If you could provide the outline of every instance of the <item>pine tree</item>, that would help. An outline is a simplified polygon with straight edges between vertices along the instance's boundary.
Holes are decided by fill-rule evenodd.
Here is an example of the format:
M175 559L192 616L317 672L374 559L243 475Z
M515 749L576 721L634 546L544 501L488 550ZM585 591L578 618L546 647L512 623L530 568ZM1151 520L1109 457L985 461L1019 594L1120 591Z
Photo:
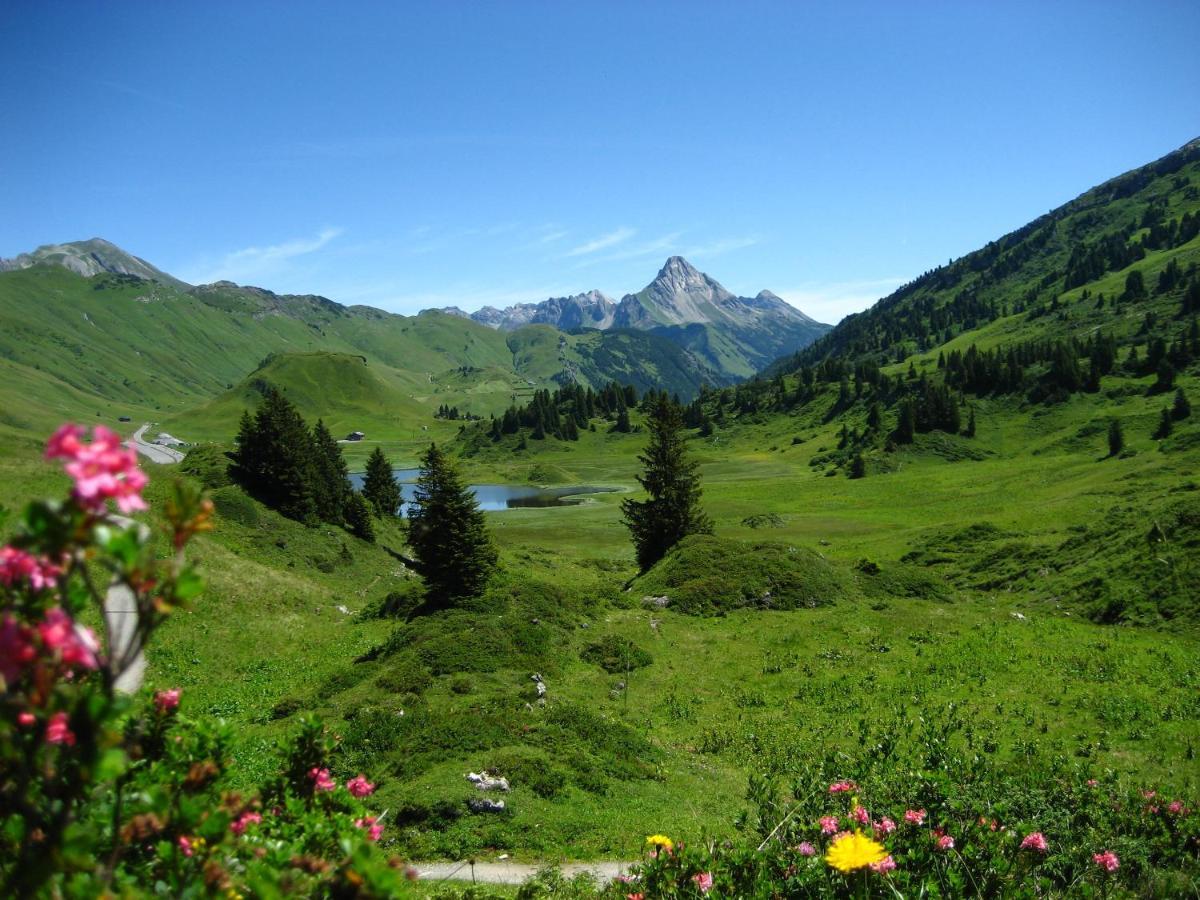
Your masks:
M362 491L364 498L377 515L384 517L396 516L402 503L401 489L395 480L392 466L380 447L376 446L368 458Z
M617 420L613 430L622 433L627 433L631 432L632 428L629 416L628 409L623 405L618 411Z
M972 408L969 417L967 427L964 435L969 438L974 438L976 435L976 416L974 408Z
M312 432L314 479L314 499L320 520L332 523L342 523L346 518L346 506L351 490L348 478L348 470L340 447L322 420L318 421Z
M1178 388L1176 392L1172 409L1172 416L1176 421L1188 418L1191 412L1190 404L1182 388Z
M1108 437L1109 455L1114 457L1120 454L1124 448L1124 438L1122 426L1119 420L1114 419L1110 423L1108 431Z
M676 543L688 535L712 533L712 523L699 507L701 492L696 462L687 459L681 412L669 399L661 397L650 412L647 422L650 434L647 448L639 457L645 471L637 479L650 496L646 501L624 500L621 504L624 522L630 530L640 569L644 572L664 556Z
M434 443L423 457L409 516L409 542L417 563L417 571L425 581L431 606L450 605L454 600L479 595L496 565L497 554L488 534L484 517L472 492L462 481L453 464Z
M345 506L345 519L351 533L357 537L369 543L375 543L375 536L370 507L368 503L360 493L352 492L348 497Z

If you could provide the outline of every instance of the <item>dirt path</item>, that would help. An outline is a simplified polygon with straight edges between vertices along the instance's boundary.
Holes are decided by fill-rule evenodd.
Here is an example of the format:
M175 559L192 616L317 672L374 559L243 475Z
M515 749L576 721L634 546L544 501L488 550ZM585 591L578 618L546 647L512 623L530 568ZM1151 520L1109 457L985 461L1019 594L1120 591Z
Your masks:
M494 862L476 862L472 868L468 860L458 862L418 863L413 864L421 881L451 880L458 881L474 881L479 883L520 885L549 864L536 865L504 861ZM634 863L617 861L601 861L588 863L566 863L555 866L565 877L571 878L581 873L589 873L597 882L604 883L628 872Z

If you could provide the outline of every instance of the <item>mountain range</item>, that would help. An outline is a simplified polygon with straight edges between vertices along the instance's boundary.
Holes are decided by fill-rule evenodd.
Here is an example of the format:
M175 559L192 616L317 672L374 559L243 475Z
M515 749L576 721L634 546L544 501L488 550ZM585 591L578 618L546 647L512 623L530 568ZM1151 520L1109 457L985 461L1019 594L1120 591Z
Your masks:
M591 328L600 330L635 329L659 334L704 359L716 370L749 377L793 347L802 348L830 330L830 326L816 321L766 289L751 298L737 296L679 256L671 256L647 287L616 302L599 290L532 303L521 303L503 309L487 306L472 314L453 306L439 311L466 318L507 332L530 324L547 324L564 331Z
M390 404L401 420L416 422L443 405L486 417L534 390L576 383L598 388L613 380L693 398L704 384L721 387L753 375L763 363L801 348L825 330L779 300L737 298L679 258L672 258L647 289L616 304L597 294L526 306L527 323L513 313L501 328L461 315L429 310L407 317L364 306L346 306L319 295L290 295L224 281L194 287L101 238L84 241L46 245L0 264L0 423L27 432L90 409L104 416L132 414L161 418L207 409L196 421L209 423L211 437L222 437L218 413L230 404L208 407L230 391L233 405L250 406L251 386L282 378L308 395L306 367L328 380L333 369L369 362L378 377L378 394L393 392L392 402L378 405L381 422ZM363 420L346 412L347 425ZM277 357L295 355L291 364Z

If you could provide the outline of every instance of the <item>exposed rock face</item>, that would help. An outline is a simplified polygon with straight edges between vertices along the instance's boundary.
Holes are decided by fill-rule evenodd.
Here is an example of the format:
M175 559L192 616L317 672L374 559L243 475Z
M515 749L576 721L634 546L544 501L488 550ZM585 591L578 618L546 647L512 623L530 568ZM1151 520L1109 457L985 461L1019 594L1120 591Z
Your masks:
M0 271L22 269L41 263L58 265L86 277L107 273L129 275L182 288L188 287L185 283L159 270L142 259L124 251L115 245L101 238L94 238L86 241L44 245L29 253L21 254L11 259L0 259Z
M618 304L598 290L566 297L548 299L539 303L522 303L502 309L489 306L469 315L472 320L507 332L532 324L548 324L565 331L583 328L645 330L662 334L720 372L745 378L778 357L804 347L829 329L799 311L766 289L752 298L739 297L680 257L670 257L652 282L640 292L624 296ZM452 307L440 311L461 316L462 311Z

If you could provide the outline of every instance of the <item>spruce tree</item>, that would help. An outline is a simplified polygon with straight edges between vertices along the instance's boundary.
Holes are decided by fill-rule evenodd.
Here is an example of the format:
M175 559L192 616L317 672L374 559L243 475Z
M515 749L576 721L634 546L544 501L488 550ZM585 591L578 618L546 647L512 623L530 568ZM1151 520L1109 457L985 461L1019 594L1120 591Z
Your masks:
M628 433L632 431L632 428L629 415L628 410L625 406L621 406L618 412L617 419L614 430L620 433Z
M640 570L645 571L664 556L680 540L691 534L708 534L712 532L711 522L699 507L701 492L696 462L688 460L683 437L683 424L680 409L664 397L660 397L650 412L647 422L650 434L647 448L639 457L645 472L637 478L650 497L644 501L625 499L621 505L624 523L630 530Z
M900 404L898 422L893 437L897 444L909 444L913 443L916 426L916 412L915 405L912 400L905 400Z
M244 437L240 432L231 473L251 494L289 518L315 523L319 515L316 500L316 475L311 433L299 413L280 391L268 385L254 418L252 427Z
M969 417L967 427L964 435L969 438L974 438L976 435L976 416L974 408L972 408Z
M416 560L418 572L425 581L431 607L445 606L460 598L475 596L482 592L496 564L497 554L488 534L484 517L472 492L462 481L453 464L434 443L423 457L409 516L409 543Z
M1108 436L1109 456L1118 456L1124 448L1124 439L1122 426L1119 420L1114 419L1110 423L1108 431Z
M391 517L397 515L402 502L401 489L395 480L392 466L380 447L376 446L368 458L362 491L362 495L375 513L381 517Z
M849 471L849 477L853 479L862 479L866 474L866 466L864 458L861 453L856 453L852 460Z
M1161 413L1159 423L1153 435L1153 439L1161 440L1170 436L1173 426L1173 421L1170 409L1164 408Z
M1182 420L1188 418L1191 412L1190 404L1182 388L1178 388L1175 395L1172 410L1172 417L1176 420Z
M376 542L369 504L360 493L351 492L345 504L345 521L352 534L365 541L371 543Z
M324 521L337 524L346 521L346 504L352 491L348 479L348 470L340 447L322 420L318 421L312 432L314 479L313 492L319 518Z

